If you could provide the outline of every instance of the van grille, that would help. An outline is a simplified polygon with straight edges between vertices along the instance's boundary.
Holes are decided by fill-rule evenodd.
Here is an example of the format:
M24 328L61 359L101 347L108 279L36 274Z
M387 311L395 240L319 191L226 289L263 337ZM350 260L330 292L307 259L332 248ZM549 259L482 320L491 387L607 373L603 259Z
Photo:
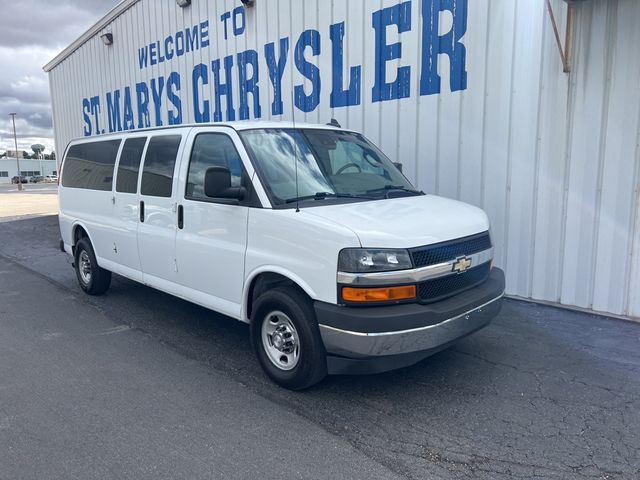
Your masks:
M410 250L415 268L418 268L441 263L456 259L461 256L474 254L492 248L489 232L485 232L480 234L428 246L420 247Z
M455 274L431 280L418 284L418 294L419 300L423 303L432 303L457 294L474 287L484 282L488 278L491 267L491 261L484 264L470 269L466 272L461 274Z

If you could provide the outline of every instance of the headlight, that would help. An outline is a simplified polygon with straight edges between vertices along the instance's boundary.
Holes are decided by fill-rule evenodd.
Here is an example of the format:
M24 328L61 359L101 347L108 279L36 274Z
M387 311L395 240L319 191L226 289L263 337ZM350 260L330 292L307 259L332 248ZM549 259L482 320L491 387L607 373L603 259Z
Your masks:
M390 271L412 269L412 263L408 250L388 249L345 249L340 252L338 262L338 271L348 273L360 273Z

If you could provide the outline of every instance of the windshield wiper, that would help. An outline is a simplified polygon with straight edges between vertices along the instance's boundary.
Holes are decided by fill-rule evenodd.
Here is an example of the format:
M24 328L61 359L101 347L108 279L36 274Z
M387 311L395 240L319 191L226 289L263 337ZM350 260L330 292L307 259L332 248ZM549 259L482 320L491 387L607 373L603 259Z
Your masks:
M302 196L294 198L288 199L284 203L288 204L310 200L314 200L316 201L323 200L329 198L341 198L364 199L373 199L372 197L357 195L347 194L343 194L327 192L318 192L313 195Z
M386 196L391 191L397 190L417 195L424 195L426 194L422 191L417 190L408 188L404 186L386 185L383 187L369 190L365 193L370 194L381 192L386 192Z

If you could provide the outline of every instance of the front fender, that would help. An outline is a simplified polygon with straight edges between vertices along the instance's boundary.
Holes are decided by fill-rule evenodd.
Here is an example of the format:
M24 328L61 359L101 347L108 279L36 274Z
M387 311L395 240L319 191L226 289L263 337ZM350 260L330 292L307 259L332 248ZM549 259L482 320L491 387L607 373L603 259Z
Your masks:
M242 320L244 322L249 323L248 312L249 297L250 287L255 279L260 275L266 273L272 273L280 275L288 279L293 282L298 286L312 299L317 299L318 295L312 287L299 276L292 272L284 268L273 265L265 265L255 269L247 276L243 290L243 296L241 312Z

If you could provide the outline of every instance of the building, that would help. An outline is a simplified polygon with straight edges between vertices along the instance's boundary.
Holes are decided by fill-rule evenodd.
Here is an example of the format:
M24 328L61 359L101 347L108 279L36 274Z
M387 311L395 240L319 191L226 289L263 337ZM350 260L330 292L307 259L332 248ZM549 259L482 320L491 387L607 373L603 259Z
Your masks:
M16 156L16 151L14 150L7 150L6 152L6 156L9 157L13 157L15 160ZM24 151L19 151L18 150L17 155L19 159L23 159L24 157Z
M498 264L507 271L509 295L624 316L640 317L640 94L640 58L636 51L640 41L640 3L636 0L586 0L576 1L550 0L563 49L566 40L571 55L561 57L545 2L529 0L353 0L342 2L319 0L125 0L44 68L50 75L57 152L62 152L70 138L152 126L237 119L282 119L325 123L334 117L344 126L363 132L393 159L404 164L406 175L422 190L480 205L491 216Z
M28 159L20 158L20 169L23 176L30 177L36 175L41 175L45 176L50 175L57 175L57 171L58 169L56 160L46 160ZM4 157L6 158L0 158L0 184L11 183L11 178L18 175L17 163L15 157L11 158Z

